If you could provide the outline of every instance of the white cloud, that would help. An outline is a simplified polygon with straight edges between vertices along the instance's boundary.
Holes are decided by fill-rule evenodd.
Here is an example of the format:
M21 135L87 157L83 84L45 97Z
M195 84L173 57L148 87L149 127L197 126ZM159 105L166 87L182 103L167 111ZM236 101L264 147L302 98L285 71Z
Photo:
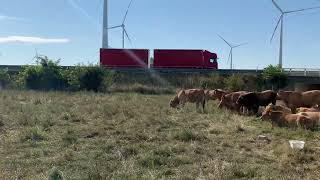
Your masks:
M66 43L70 42L70 40L65 38L53 39L45 38L35 37L17 36L11 36L7 37L0 37L0 43L23 43L40 44L51 44Z
M0 21L3 20L19 21L26 21L26 19L17 17L2 15L0 15Z

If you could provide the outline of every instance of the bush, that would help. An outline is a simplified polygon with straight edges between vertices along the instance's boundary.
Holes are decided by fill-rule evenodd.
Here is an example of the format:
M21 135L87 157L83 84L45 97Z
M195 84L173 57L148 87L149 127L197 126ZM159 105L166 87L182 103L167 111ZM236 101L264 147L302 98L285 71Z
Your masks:
M97 66L95 67L91 67L87 68L87 69L80 77L80 88L89 91L93 91L97 92L101 86L103 82L104 77L105 73L103 68Z
M270 65L266 68L265 68L262 74L262 78L270 84L271 84L272 88L273 89L277 89L284 88L287 84L288 78L287 76L281 68L277 66Z
M18 74L19 81L23 86L29 89L38 90L63 90L67 86L67 82L64 78L62 73L63 71L62 69L59 65L59 61L55 61L51 60L46 57L38 57L38 62L37 60L38 65L34 66L27 66L23 67L23 70Z
M11 78L9 74L7 69L0 69L0 89L3 88L7 88L11 81Z
M67 81L69 86L69 90L76 91L80 90L95 91L95 92L99 91L103 91L112 84L115 80L115 76L116 74L111 71L105 69L98 66L95 66L91 65L87 67L78 65L78 66L72 68L67 70L64 72L64 76Z
M242 77L238 75L233 75L231 76L230 76L226 78L225 79L226 89L230 90L231 91L239 91L244 89L245 87L245 83Z

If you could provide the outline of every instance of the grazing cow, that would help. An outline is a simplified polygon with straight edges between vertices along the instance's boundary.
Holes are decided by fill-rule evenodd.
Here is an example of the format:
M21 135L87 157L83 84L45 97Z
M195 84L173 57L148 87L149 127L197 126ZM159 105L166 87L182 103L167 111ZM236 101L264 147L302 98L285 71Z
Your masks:
M296 111L297 113L304 112L320 112L320 108L317 104L317 106L309 108L303 107L297 108Z
M240 112L241 106L236 103L237 99L243 94L249 93L246 91L238 91L240 92L235 92L227 94L222 96L220 102L218 106L220 108L225 107L232 110L236 110L236 111Z
M272 127L276 124L280 127L290 127L292 128L301 127L305 129L308 129L313 130L315 126L315 121L309 117L301 114L286 114L281 111L271 111L270 114L270 118L272 123Z
M285 114L290 114L292 113L290 108L280 105L273 105L271 102L265 109L262 113L262 116L260 117L262 120L266 120L270 119L270 112L273 111L280 111L284 113Z
M279 91L277 95L279 99L283 100L287 105L294 113L296 110L296 108L303 107L307 107L309 108L315 105L320 105L320 90L314 90L312 91L303 92L285 91Z
M230 92L220 89L217 89L213 90L206 90L205 92L206 96L206 100L216 100L218 99L220 101L223 95L229 94Z
M314 129L317 124L319 123L320 117L320 113L318 112L307 112L295 114L292 114L291 109L287 107L270 104L270 105L267 106L265 110L262 114L261 119L266 120L270 119L273 124L277 124L280 126L290 126L290 122L294 121L292 119L296 118L298 119L296 123L306 129L310 129L310 130ZM279 114L281 111L281 117ZM300 116L306 116L302 118Z
M269 90L261 92L252 92L244 94L240 96L239 97L236 103L241 106L245 107L246 108L250 111L253 111L257 116L260 105L261 106L266 106L270 104L271 103L275 105L276 103L277 93L273 91Z
M179 91L177 95L172 99L170 101L170 107L174 108L178 108L179 104L182 108L188 102L192 103L196 103L196 108L198 109L200 104L201 104L204 111L205 106L205 94L204 90L200 89L190 89L188 90L183 90Z

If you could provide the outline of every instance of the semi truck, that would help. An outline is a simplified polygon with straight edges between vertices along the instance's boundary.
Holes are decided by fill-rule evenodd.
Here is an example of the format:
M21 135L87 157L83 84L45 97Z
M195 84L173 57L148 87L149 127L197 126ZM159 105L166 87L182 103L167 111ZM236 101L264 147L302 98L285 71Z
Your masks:
M155 49L153 53L154 57L152 66L149 57L149 49L100 49L100 64L105 67L112 68L159 68L157 69L164 68L189 69L218 69L217 54L210 52L206 50L197 50L175 49Z

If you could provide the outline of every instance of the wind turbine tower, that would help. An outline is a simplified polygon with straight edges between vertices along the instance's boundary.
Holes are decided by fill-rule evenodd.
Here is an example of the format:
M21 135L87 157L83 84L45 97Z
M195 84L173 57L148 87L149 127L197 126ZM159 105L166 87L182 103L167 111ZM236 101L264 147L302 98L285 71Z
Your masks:
M245 43L237 45L233 45L224 39L222 36L218 35L230 48L230 54L229 52L228 63L230 60L230 68L232 71L233 67L233 49L247 44L249 43Z
M283 36L284 16L288 14L304 11L309 10L315 9L319 9L320 7L320 6L316 7L300 9L296 10L289 11L285 11L274 1L276 0L272 0L273 5L279 10L281 14L279 18L278 22L273 32L270 42L272 41L275 35L275 33L279 26L280 24L280 38L279 55L279 64L278 64L281 69L283 66Z
M107 48L109 47L108 40L108 0L104 0L103 11L103 29L102 34L103 32L102 43L102 48L106 49Z

